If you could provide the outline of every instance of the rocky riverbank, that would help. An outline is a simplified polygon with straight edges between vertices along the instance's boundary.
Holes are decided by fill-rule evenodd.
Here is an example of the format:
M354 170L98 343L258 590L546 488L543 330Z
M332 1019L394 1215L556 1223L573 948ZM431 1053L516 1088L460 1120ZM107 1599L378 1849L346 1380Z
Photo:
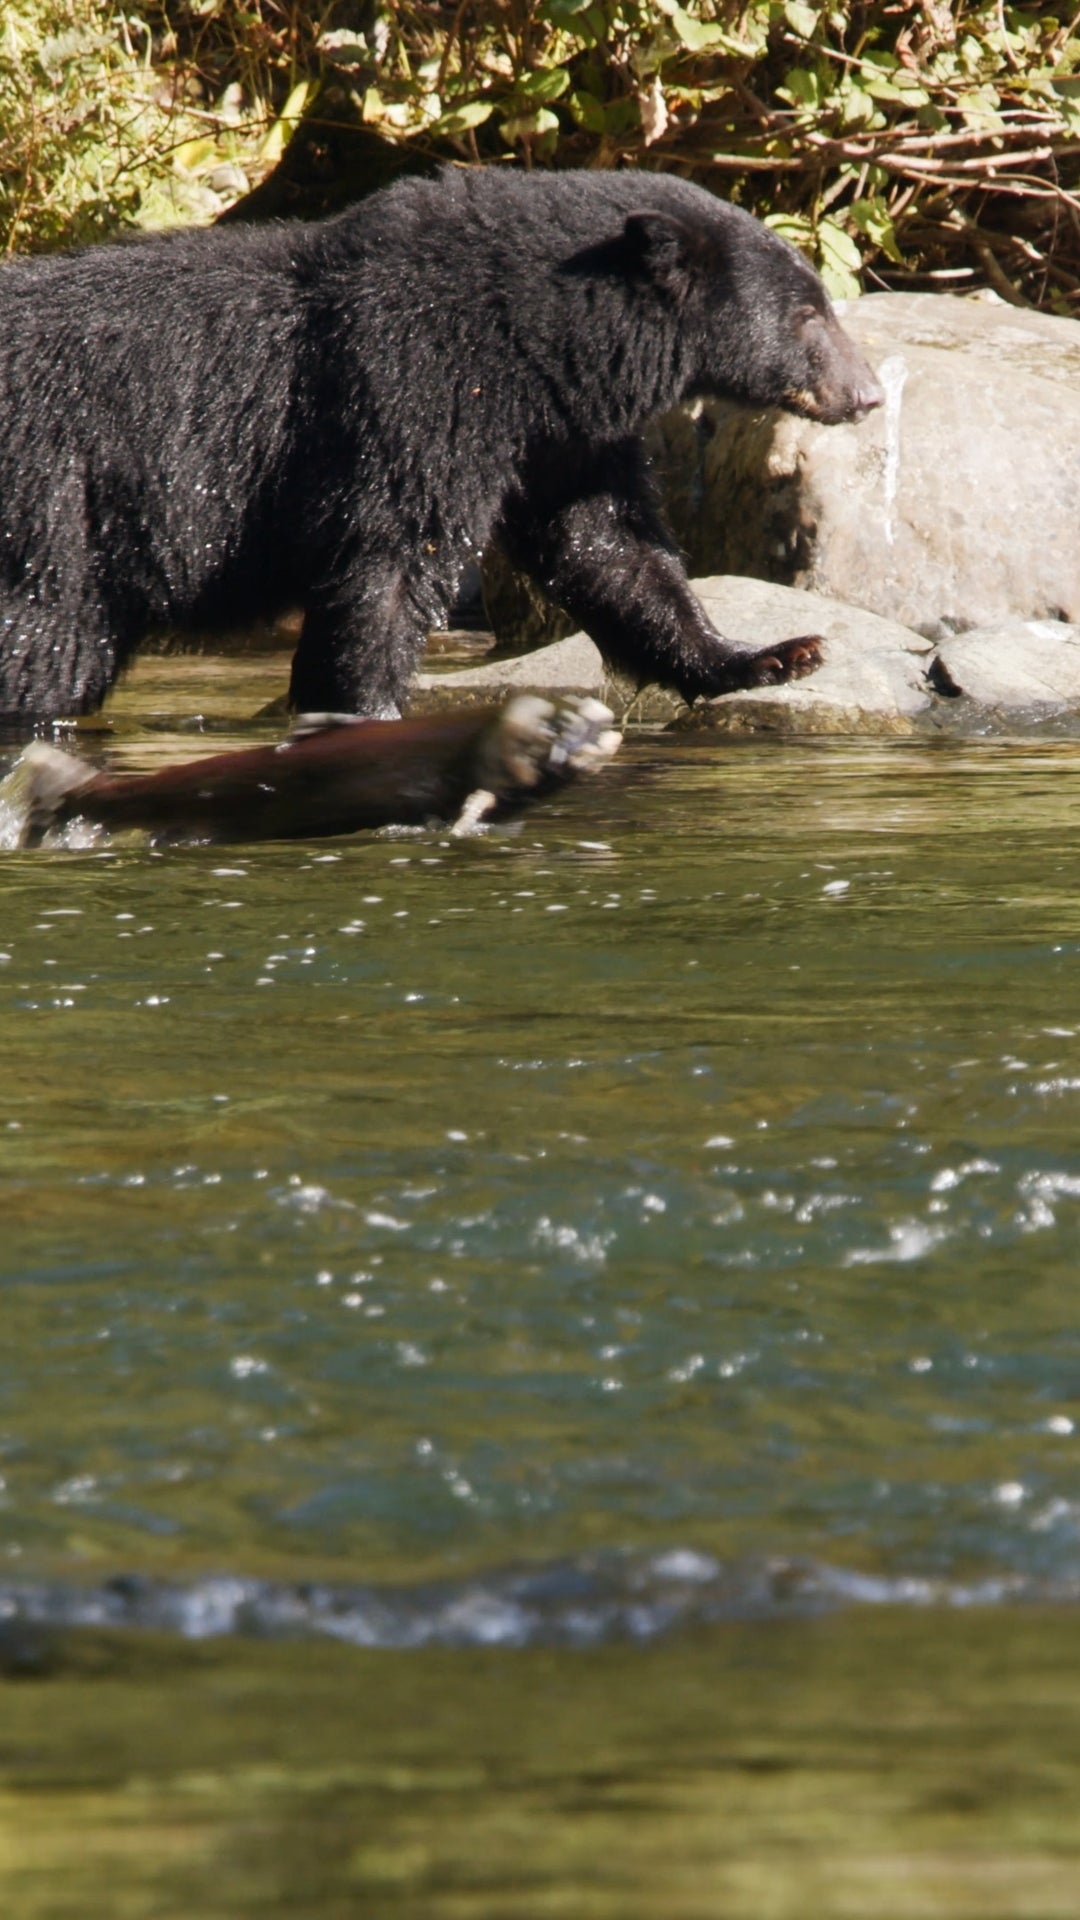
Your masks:
M994 299L876 294L847 306L844 322L878 370L889 396L882 411L856 425L826 428L790 416L710 403L669 416L653 430L649 443L667 511L714 624L751 646L814 631L826 641L823 667L804 682L734 694L687 709L676 695L620 684L582 634L513 659L499 658L455 674L421 676L416 705L478 700L521 688L596 693L633 722L741 732L913 734L1075 729L1080 722L1080 333L1075 321L1019 310ZM502 650L566 631L565 618L550 609L546 625L534 593L514 595L496 568L489 601Z
M514 658L499 658L457 671L423 673L418 677L412 707L417 711L488 702L518 692L592 694L612 707L622 724L668 724L684 729L785 734L914 736L946 732L981 733L1080 729L1080 625L1048 620L1014 621L979 627L933 642L913 629L828 596L738 576L713 576L693 583L714 624L733 639L758 646L799 633L819 632L825 640L823 666L806 680L727 695L689 708L677 695L651 685L639 690L607 669L594 643L581 633Z

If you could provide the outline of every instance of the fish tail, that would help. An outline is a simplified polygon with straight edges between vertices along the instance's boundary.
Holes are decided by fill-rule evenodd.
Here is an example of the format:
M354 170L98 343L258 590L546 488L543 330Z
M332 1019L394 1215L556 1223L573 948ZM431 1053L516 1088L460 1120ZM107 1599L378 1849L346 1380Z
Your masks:
M43 741L34 740L24 749L16 770L20 778L20 795L26 811L21 843L33 846L57 819L66 813L76 811L69 803L97 777L95 770L76 757Z

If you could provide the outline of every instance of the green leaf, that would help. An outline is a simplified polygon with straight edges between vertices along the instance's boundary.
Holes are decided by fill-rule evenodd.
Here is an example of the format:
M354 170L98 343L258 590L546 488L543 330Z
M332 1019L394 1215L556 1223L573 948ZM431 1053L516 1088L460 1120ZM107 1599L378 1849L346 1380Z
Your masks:
M901 71L888 74L871 72L865 82L866 91L876 100L901 104L910 108L920 107L929 103L930 96L914 77Z
M566 25L584 13L591 4L591 0L545 0L545 4L538 10L539 17L557 26Z
M999 98L992 89L982 89L977 93L961 96L959 104L964 124L978 131L1000 132L1004 130L1005 124L998 110Z
M807 40L811 39L819 23L821 10L802 3L802 0L785 0L783 11L785 19L796 34Z
M640 122L639 106L635 97L614 100L605 108L605 127L608 134L621 135L638 129Z
M681 44L692 52L715 51L750 57L757 51L756 47L734 35L717 23L700 21L678 4L673 3L664 7Z
M297 84L290 93L280 114L269 130L260 150L260 158L270 165L276 164L293 133L309 98L315 92L315 82L305 80Z
M869 196L853 201L847 209L848 216L863 234L889 258L898 264L902 264L902 256L896 238L891 216L885 203L879 196Z
M567 105L575 121L588 131L595 133L604 133L606 126L606 115L603 103L592 94L579 90L568 95Z
M861 268L862 261L858 245L845 230L831 219L823 219L818 223L817 238L819 253L823 263L835 269L857 271Z
M515 94L525 96L528 100L551 101L560 98L570 86L570 77L565 68L556 68L548 70L531 72L521 77L516 83Z
M872 120L876 111L875 104L869 93L855 82L847 82L841 87L839 101L843 126L860 126Z
M832 220L824 219L819 222L816 232L818 268L829 292L836 298L848 299L858 297L861 291L860 283L856 275L862 264L858 247L849 235Z
M962 65L969 74L976 74L981 70L983 63L983 50L977 38L969 34L961 39L958 46L958 53Z
M836 300L848 300L860 298L862 290L859 280L844 268L835 266L823 258L820 263L820 271L821 277L831 297Z
M816 108L820 102L820 87L817 74L811 70L797 67L791 69L786 76L786 85L776 89L778 96L800 107Z
M183 171L194 172L205 166L210 160L218 157L215 137L211 135L194 138L179 145L174 153L174 166Z
M942 132L947 130L949 126L948 118L939 108L931 103L918 109L917 124L921 130L929 132Z
M543 107L534 112L525 114L513 114L504 119L499 132L508 145L512 145L519 139L535 139L545 135L558 132L560 123L556 115Z
M766 215L764 224L804 252L813 253L815 249L814 244L814 230L811 222L806 216L783 213Z
M483 124L489 119L494 109L492 102L474 101L449 110L430 124L429 132L450 137L466 132Z

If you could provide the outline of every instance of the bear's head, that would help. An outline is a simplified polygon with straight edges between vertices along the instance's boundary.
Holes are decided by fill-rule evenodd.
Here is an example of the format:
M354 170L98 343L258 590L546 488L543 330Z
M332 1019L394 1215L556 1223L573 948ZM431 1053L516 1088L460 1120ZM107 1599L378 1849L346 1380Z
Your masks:
M705 215L674 216L665 211L636 211L628 217L623 237L640 277L646 278L677 318L689 378L686 397L713 395L757 406L775 406L826 424L856 421L885 401L878 378L839 321L822 282L807 261L783 239L742 210L715 199Z

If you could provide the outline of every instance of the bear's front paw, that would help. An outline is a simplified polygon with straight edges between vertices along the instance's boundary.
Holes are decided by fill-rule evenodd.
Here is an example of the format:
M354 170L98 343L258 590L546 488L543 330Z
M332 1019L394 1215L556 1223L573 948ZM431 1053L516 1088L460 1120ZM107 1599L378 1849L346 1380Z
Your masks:
M735 683L739 688L777 683L807 676L823 663L823 638L818 635L807 635L791 639L733 661L732 666L742 669L742 676Z
M701 679L691 692L709 698L729 693L801 678L815 671L823 662L824 641L821 635L804 635L754 651L731 648Z

